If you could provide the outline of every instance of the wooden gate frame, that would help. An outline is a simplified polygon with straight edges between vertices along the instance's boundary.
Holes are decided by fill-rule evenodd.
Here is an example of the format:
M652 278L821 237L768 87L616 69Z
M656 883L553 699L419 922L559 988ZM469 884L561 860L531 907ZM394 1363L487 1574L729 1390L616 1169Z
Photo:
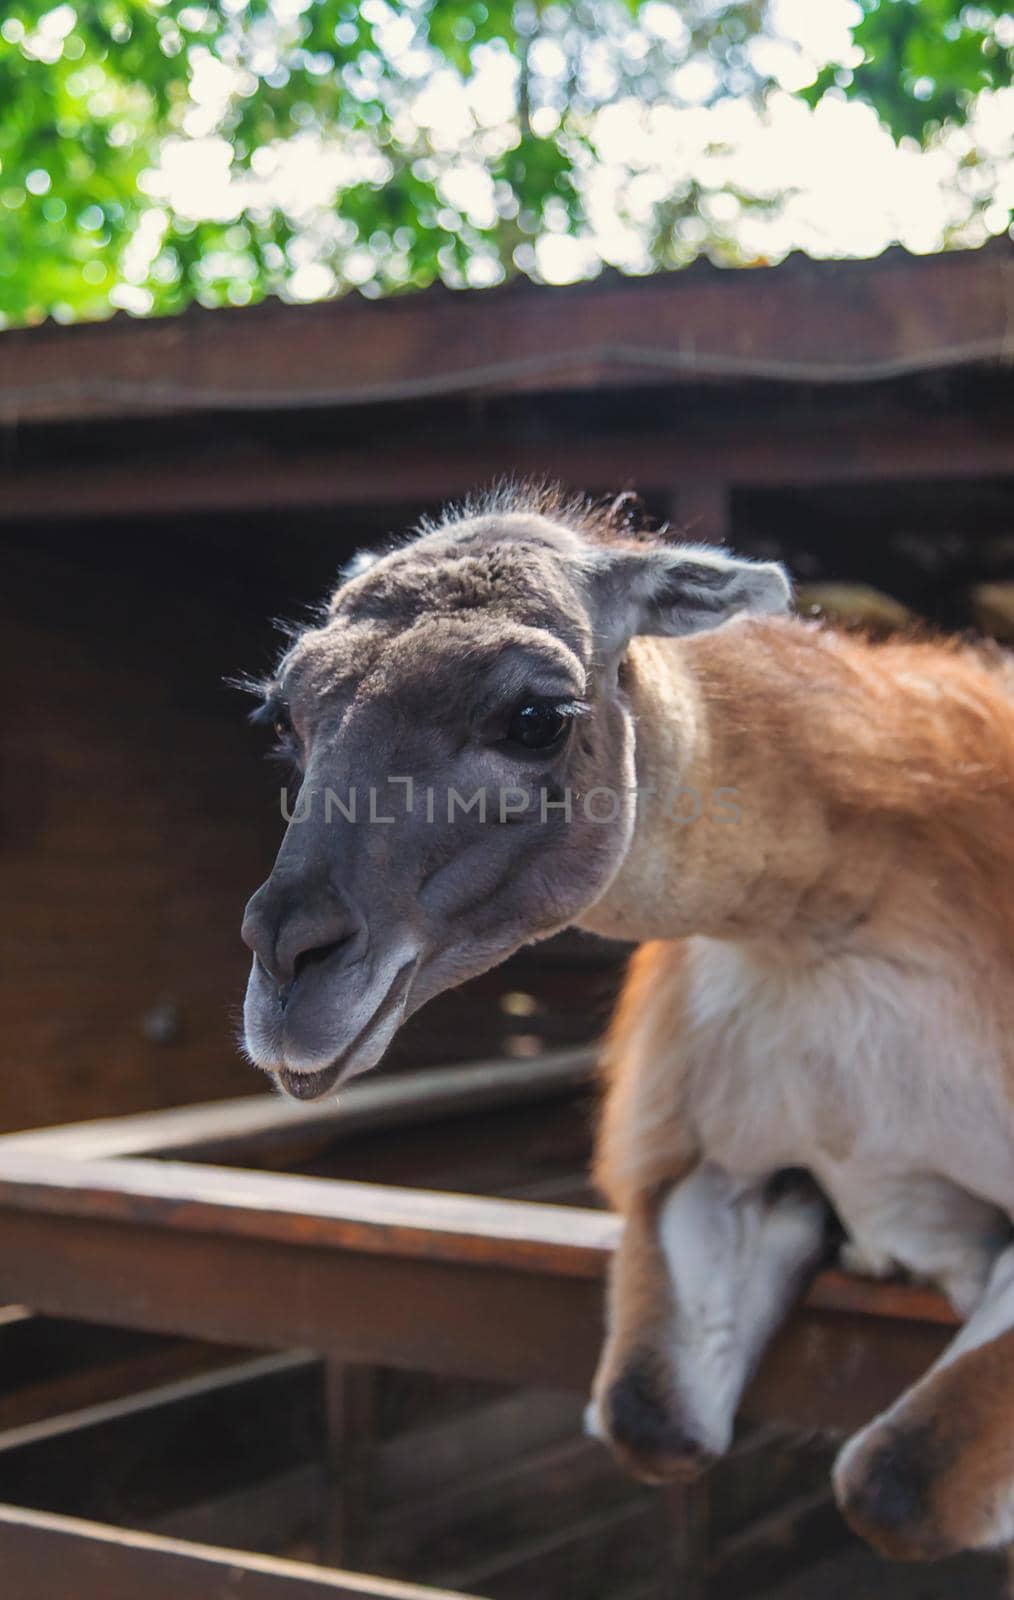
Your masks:
M530 1062L492 1062L352 1085L339 1101L302 1107L268 1096L0 1137L0 1302L21 1303L39 1312L245 1346L311 1349L340 1364L367 1363L548 1388L587 1390L602 1337L603 1280L621 1223L613 1215L586 1209L222 1166L312 1138L347 1138L362 1130L399 1130L579 1092L592 1080L593 1055L577 1050ZM742 1408L748 1417L814 1428L852 1428L886 1404L936 1357L956 1319L939 1295L917 1286L863 1282L833 1271L820 1274L763 1361ZM19 1575L16 1600L39 1600L56 1592L52 1576L72 1560L77 1596L185 1595L194 1600L240 1593L270 1600L315 1600L338 1595L391 1600L436 1600L436 1590L186 1544L11 1507L0 1508L0 1566Z

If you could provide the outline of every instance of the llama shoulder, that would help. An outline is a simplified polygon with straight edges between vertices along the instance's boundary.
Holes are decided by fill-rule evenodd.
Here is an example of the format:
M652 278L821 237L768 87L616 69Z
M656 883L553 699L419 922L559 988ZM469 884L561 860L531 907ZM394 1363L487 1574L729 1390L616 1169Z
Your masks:
M875 832L885 839L888 829L925 884L937 885L939 899L988 937L1014 946L1014 658L995 648L974 649L957 641L870 641L790 619L749 621L686 643L684 660L707 706L718 764L735 765L739 782L777 766L786 793L811 796L847 851L857 852Z

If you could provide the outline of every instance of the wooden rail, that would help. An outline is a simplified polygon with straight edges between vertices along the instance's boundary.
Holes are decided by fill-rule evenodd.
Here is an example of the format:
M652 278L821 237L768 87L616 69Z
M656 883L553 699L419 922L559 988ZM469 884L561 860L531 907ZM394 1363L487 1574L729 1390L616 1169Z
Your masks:
M336 1107L297 1108L266 1098L0 1139L0 1295L44 1312L247 1346L313 1349L344 1361L366 1361L507 1382L582 1390L590 1381L602 1333L602 1286L620 1222L608 1214L577 1208L167 1160L145 1152L255 1151L311 1129L332 1138L409 1119L453 1121L474 1112L577 1091L589 1080L590 1054L572 1052L534 1064L496 1063L351 1088ZM955 1319L939 1296L915 1286L868 1284L831 1271L818 1277L802 1307L772 1348L747 1400L749 1414L824 1426L851 1426L872 1414L934 1358Z
M73 1600L139 1600L252 1600L469 1600L469 1596L417 1585L253 1555L151 1535L130 1532L78 1519L0 1505L0 1561L5 1593L13 1600L50 1600L73 1594Z
M547 1153L581 1167L589 1120L590 1052L572 1051L534 1062L492 1062L355 1085L336 1103L303 1108L268 1096L0 1138L0 1298L43 1313L189 1340L170 1352L181 1373L147 1396L118 1397L115 1362L107 1401L47 1421L32 1400L24 1424L0 1436L0 1500L23 1493L33 1510L0 1507L0 1570L16 1600L51 1600L73 1570L75 1600L163 1599L323 1600L334 1595L392 1600L437 1600L440 1591L178 1541L175 1532L244 1545L251 1530L275 1550L308 1515L326 1530L318 1547L355 1567L364 1549L358 1447L376 1467L368 1400L370 1374L381 1366L563 1392L586 1392L601 1343L604 1280L620 1219L585 1207L313 1175L320 1170L442 1173L447 1184L474 1180L486 1162L513 1170ZM825 1271L775 1341L745 1399L746 1417L814 1428L852 1428L883 1406L934 1359L955 1320L939 1296L911 1285L875 1284ZM693 1492L680 1488L659 1504L657 1596L690 1596L703 1535ZM616 1504L614 1538L645 1537L644 1508ZM166 1428L166 1442L132 1515L133 1473ZM482 1562L453 1574L455 1588L483 1590ZM825 1492L802 1509L819 1533L829 1516ZM88 1482L95 1455L116 1464L110 1482ZM187 1364L214 1348L222 1354L196 1375ZM60 1380L59 1394L81 1396L83 1379ZM12 1311L6 1335L16 1341L25 1313ZM139 1521L146 1533L123 1533L112 1521ZM234 1476L229 1437L243 1438ZM202 1457L198 1482L180 1465ZM222 1448L198 1445L216 1436L225 1417ZM254 1170L243 1162L310 1170Z

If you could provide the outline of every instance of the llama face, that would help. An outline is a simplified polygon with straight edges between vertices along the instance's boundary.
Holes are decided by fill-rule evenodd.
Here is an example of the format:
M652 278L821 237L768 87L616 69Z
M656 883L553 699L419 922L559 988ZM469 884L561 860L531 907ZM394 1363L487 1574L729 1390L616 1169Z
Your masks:
M312 1097L377 1063L402 1021L429 998L500 962L521 945L569 925L605 891L624 859L635 820L635 731L618 683L617 661L648 610L657 632L662 602L645 566L659 556L682 571L679 605L690 610L691 564L701 593L700 613L712 624L742 605L742 573L769 573L719 556L679 554L662 547L596 548L572 528L537 515L508 511L455 522L357 572L336 592L326 622L301 636L282 663L266 707L299 767L301 790L272 874L248 906L243 935L254 954L245 1007L245 1042L252 1059L299 1097ZM719 598L724 581L736 594L731 606Z

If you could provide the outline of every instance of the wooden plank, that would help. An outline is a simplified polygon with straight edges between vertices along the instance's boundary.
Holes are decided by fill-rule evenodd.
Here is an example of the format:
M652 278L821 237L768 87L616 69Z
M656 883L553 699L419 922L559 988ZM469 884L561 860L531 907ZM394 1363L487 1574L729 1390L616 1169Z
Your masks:
M31 685L8 724L8 742L39 775L32 798L7 761L0 776L5 911L19 931L0 961L0 1006L9 1071L0 1080L0 1130L253 1091L258 1080L237 1058L232 1005L241 995L249 960L237 937L239 909L277 846L276 782L258 770L257 740L243 726L242 705L220 687L224 673L261 655L256 627L277 603L278 590L255 555L247 564L242 598L235 596L235 563L204 541L198 561L159 562L158 542L103 534L89 539L76 527L23 538L15 531L5 535L0 588L0 669L8 677L19 659L36 662ZM173 1043L158 1043L145 1021L156 1004L172 1000L181 1026ZM183 606L191 629L186 651L175 648ZM103 795L102 807L60 797ZM166 750L185 748L187 762L166 761ZM131 625L144 609L145 629Z
M767 417L737 418L735 426L695 422L683 416L667 428L647 427L628 433L576 430L554 437L548 426L531 437L494 430L468 438L464 425L440 450L403 443L392 457L386 420L378 421L376 438L350 446L221 451L210 461L186 452L167 439L158 455L144 461L91 460L64 467L54 464L0 468L0 523L38 518L170 515L299 508L354 508L382 503L435 504L508 474L522 478L557 479L598 494L614 491L618 473L643 492L667 495L679 477L729 478L734 488L896 482L911 480L952 481L1009 474L1014 466L1014 436L1007 411L934 416L896 410L889 421L841 416L830 405L802 420L782 419L774 432Z
M523 392L737 378L828 383L883 379L905 373L1007 357L1012 252L1004 240L980 250L916 259L900 251L866 262L813 262L797 256L777 267L743 274L699 268L632 281L609 274L590 284L548 288L519 283L500 289L450 294L438 289L372 303L357 296L310 307L263 306L139 322L121 317L108 324L9 332L4 336L2 397L5 415L18 422L235 410L352 406L493 390Z
M556 1275L598 1279L621 1226L615 1216L576 1208L451 1194L389 1186L142 1159L86 1162L15 1153L0 1158L0 1211L139 1224L235 1239L242 1237L309 1247L421 1259L431 1262L469 1261ZM38 1303L14 1290L11 1297Z
M375 1506L366 1557L358 1566L381 1561L389 1572L425 1577L427 1581L443 1581L440 1574L482 1552L508 1548L520 1542L552 1536L566 1520L586 1520L632 1500L655 1501L656 1495L616 1468L601 1447L576 1434L537 1453L526 1447L491 1471L480 1466L456 1483L442 1483L429 1494L411 1493L389 1507Z
M799 1497L738 1531L736 1535L720 1544L708 1560L704 1551L698 1569L701 1592L709 1600L742 1600L767 1591L781 1581L792 1577L796 1571L849 1542L850 1536L836 1505L828 1483Z
M76 1519L0 1505L0 1564L6 1593L17 1600L50 1600L68 1593L68 1577L73 1574L73 1600L180 1600L335 1600L463 1600L467 1597L416 1585L205 1546L157 1536L122 1531Z
M379 1372L376 1399L376 1424L378 1444L382 1447L386 1443L414 1430L424 1429L455 1417L461 1418L501 1396L506 1392L503 1386L487 1380L477 1380L460 1377L452 1380L423 1371L387 1368Z
M794 603L798 612L804 616L819 616L837 625L891 631L914 626L917 620L913 610L893 597L865 582L823 581L804 583L795 586Z
M378 1129L414 1126L520 1103L533 1103L585 1085L595 1076L596 1051L584 1049L555 1052L531 1059L492 1060L465 1066L427 1069L404 1076L353 1082L334 1099L306 1106L268 1093L239 1099L32 1130L0 1137L0 1161L8 1153L49 1153L80 1160L158 1154L213 1160L216 1152L244 1153L254 1162L259 1151L304 1130L322 1131L335 1140Z
M345 1359L497 1381L569 1388L590 1376L601 1335L601 1283L594 1277L578 1278L499 1263L494 1252L481 1267L474 1259L442 1260L290 1244L283 1241L55 1215L8 1212L0 1217L0 1258L5 1282L18 1284L20 1295L41 1309L104 1321L112 1304L121 1323L154 1331L165 1330L276 1349L297 1346Z
M770 1591L764 1600L1007 1600L1002 1570L1002 1559L978 1553L950 1558L942 1562L905 1564L886 1560L877 1552L856 1539L835 1554L810 1565Z
M710 1475L712 1487L709 1505L710 1540L714 1548L818 1488L828 1491L830 1471L838 1446L833 1435L823 1436L772 1422L740 1425L733 1446Z
M321 1559L332 1565L358 1566L366 1544L370 1521L370 1490L376 1445L378 1374L371 1366L328 1360L325 1365L325 1493L320 1532Z
M707 1475L684 1482L675 1482L664 1487L656 1513L656 1527L659 1544L657 1562L657 1600L705 1600L705 1565L710 1543L710 1506L712 1495L712 1485Z
M247 1482L189 1505L162 1513L137 1530L199 1544L312 1561L321 1560L322 1565L369 1569L369 1562L329 1561L319 1556L314 1542L328 1504L328 1492L318 1462L309 1462L265 1478ZM405 1575L413 1580L420 1575L413 1571ZM127 1519L114 1518L116 1525Z
M4 1382L0 1398L0 1431L23 1426L36 1420L116 1398L242 1359L245 1352L225 1346L107 1326L39 1317L19 1308L9 1308L0 1317L0 1371Z
M127 1223L222 1236L437 1262L473 1262L534 1273L600 1280L619 1235L621 1220L610 1214L567 1207L352 1182L138 1159L86 1162L14 1153L5 1156L0 1146L0 1216L20 1213ZM821 1275L811 1290L811 1304L820 1310L858 1310L863 1314L955 1324L955 1317L939 1293L906 1283L879 1284L832 1270ZM10 1298L30 1299L14 1290Z
M299 1346L347 1360L550 1388L586 1390L594 1371L602 1336L603 1277L610 1249L598 1229L616 1220L573 1210L562 1212L587 1238L567 1259L581 1271L557 1271L560 1246L539 1216L536 1241L479 1233L472 1249L440 1256L449 1235L437 1232L429 1255L419 1228L410 1255L384 1254L377 1248L346 1247L313 1243L317 1224L308 1218L308 1237L294 1249L292 1226L279 1238L240 1231L215 1231L206 1212L197 1230L185 1227L190 1208L182 1205L156 1223L0 1208L0 1254L5 1280L19 1297L46 1311L103 1321L114 1304L118 1320L129 1326L272 1348ZM843 1286L837 1274L815 1285L816 1308L803 1307L775 1342L748 1397L746 1414L814 1426L852 1426L864 1420L927 1367L948 1336L948 1313L941 1303L934 1307L938 1321L924 1320L925 1291L891 1288L884 1315L877 1315L879 1285L844 1286L844 1300L856 1303L862 1292L865 1311L835 1311ZM474 1202L440 1196L462 1227ZM515 1230L524 1234L522 1213L554 1210L513 1204Z
M745 1417L760 1421L774 1421L814 1430L852 1430L894 1401L902 1391L923 1374L942 1351L954 1329L943 1322L840 1311L821 1312L804 1303L773 1342L745 1398L742 1410Z
M658 1517L656 1509L642 1500L628 1500L577 1522L570 1522L543 1536L523 1541L505 1552L495 1546L472 1552L471 1558L444 1574L441 1580L450 1586L478 1587L502 1600L598 1600L602 1596L604 1574L617 1591L644 1575L652 1566L654 1532ZM674 1586L665 1595L665 1600L683 1600Z
M306 1355L273 1353L128 1397L56 1416L0 1434L0 1501L16 1499L34 1509L157 1530L161 1518L310 1466L322 1480L324 1447L323 1363Z
M925 1286L900 1280L883 1281L862 1277L832 1268L819 1274L810 1287L807 1296L807 1305L815 1311L847 1313L935 1325L952 1330L957 1326L958 1317L940 1292Z
M591 1377L601 1333L602 1280L621 1225L616 1217L572 1208L146 1160L66 1160L12 1140L0 1145L0 1251L8 1294L45 1311L103 1321L115 1305L117 1319L131 1326L235 1343L312 1348L344 1361L388 1364L485 1380L582 1389ZM865 1282L828 1272L813 1284L806 1307L775 1344L747 1401L749 1414L844 1426L868 1416L929 1363L955 1320L941 1297L917 1286Z
M460 1488L471 1489L482 1477L532 1458L532 1454L581 1437L581 1399L573 1394L525 1389L508 1393L470 1411L466 1417L458 1415L422 1428L412 1429L379 1448L374 1465L373 1483L376 1510L418 1504L421 1496L435 1503Z

